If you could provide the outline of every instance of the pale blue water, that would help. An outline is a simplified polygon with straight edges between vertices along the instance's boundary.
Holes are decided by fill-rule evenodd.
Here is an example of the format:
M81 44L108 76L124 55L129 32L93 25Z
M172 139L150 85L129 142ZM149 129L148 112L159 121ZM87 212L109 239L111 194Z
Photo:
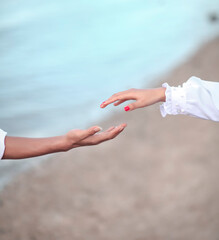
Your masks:
M203 43L219 34L219 24L208 21L208 14L212 12L219 13L219 0L185 0L181 1L169 0L150 1L146 0L100 0L96 1L84 0L79 1L71 0L54 1L36 0L0 1L0 127L7 131L10 135L37 136L56 135L72 128L82 128L99 121L100 118L105 118L113 108L104 111L98 108L100 103L114 92L126 89L130 87L140 87L151 82L158 76L183 60Z

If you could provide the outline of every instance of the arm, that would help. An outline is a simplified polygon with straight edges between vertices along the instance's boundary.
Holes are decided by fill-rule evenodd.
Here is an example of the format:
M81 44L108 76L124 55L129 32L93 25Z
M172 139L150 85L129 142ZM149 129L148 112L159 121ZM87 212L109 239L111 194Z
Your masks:
M39 156L51 153L66 151L77 147L86 146L96 145L103 142L114 138L120 133L121 133L126 126L126 124L122 124L117 127L112 127L106 131L102 132L98 134L101 129L100 127L93 127L86 130L71 130L66 134L62 136L51 137L47 138L32 138L12 137L6 136L4 141L5 145L5 150L4 150L3 159L20 159ZM4 146L1 145L0 148L4 149Z
M12 137L6 136L5 139L5 149L3 157L3 159L20 159L38 156L61 151L64 151L65 147L65 141L64 136L60 136L47 138L30 138L16 137Z
M219 83L213 82L204 81L200 79L195 77L191 77L182 87L171 87L167 84L163 84L162 88L150 89L132 89L122 92L115 94L111 97L101 104L101 108L105 108L108 104L114 103L114 106L117 106L124 102L128 100L134 100L136 101L130 104L125 107L125 111L130 111L139 108L144 107L160 102L164 102L161 106L161 113L164 118L168 114L176 115L177 114L182 114L215 121L219 121Z
M114 106L117 106L129 100L135 100L135 102L131 103L125 107L124 108L125 111L131 111L140 108L146 107L159 102L163 102L167 100L165 94L166 88L162 87L161 88L149 89L130 89L126 91L114 94L108 99L100 105L101 108L105 108L107 106L112 103L114 103Z

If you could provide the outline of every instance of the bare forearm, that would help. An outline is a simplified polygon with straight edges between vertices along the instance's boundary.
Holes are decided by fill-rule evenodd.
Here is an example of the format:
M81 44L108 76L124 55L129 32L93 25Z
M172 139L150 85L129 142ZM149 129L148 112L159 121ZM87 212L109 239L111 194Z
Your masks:
M5 153L4 151L3 159L20 159L34 157L46 154L58 152L67 150L66 149L66 145L65 138L64 136L60 136L47 138L32 138L12 137L6 136L5 141Z
M69 131L65 135L47 138L32 138L12 137L6 136L4 140L5 149L3 159L20 159L34 157L57 152L67 151L74 148L84 146L92 146L114 138L121 133L126 126L126 124L122 124L116 127L112 127L105 131L100 133L97 132L102 131L100 127L96 126L89 128L85 130L75 129Z

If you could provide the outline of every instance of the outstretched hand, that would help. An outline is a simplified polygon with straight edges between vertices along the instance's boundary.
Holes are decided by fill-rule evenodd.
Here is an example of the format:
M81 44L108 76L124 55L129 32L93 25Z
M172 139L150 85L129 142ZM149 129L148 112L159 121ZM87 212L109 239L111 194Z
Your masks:
M136 101L124 107L125 112L126 111L131 111L133 110L151 105L161 101L165 102L165 88L145 89L134 89L134 88L126 91L120 92L113 95L108 99L101 104L99 107L104 108L110 104L114 103L114 106L117 106L129 100L134 100Z
M67 144L66 145L67 148L65 149L68 150L76 147L87 146L96 145L108 140L110 140L114 138L122 132L127 125L123 123L123 124L120 125L116 127L111 127L107 130L103 132L99 133L97 132L101 131L101 128L96 126L97 127L92 127L86 130L72 130L70 131L65 135Z

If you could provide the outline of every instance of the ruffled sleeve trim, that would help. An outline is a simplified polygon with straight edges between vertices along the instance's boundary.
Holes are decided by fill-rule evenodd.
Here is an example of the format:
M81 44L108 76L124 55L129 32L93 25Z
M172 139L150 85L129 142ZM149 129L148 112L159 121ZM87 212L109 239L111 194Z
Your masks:
M0 129L0 158L1 160L4 154L5 148L5 137L7 134L8 133Z
M170 111L171 113L171 99L172 99L171 95L171 91L170 87L167 83L163 83L165 84L162 84L162 87L166 88L165 94L166 98L166 102L165 102L161 105L160 106L160 110L162 117L165 117Z
M165 94L166 98L166 102L163 103L160 107L161 114L164 118L167 114L174 115L181 114L185 114L186 110L186 94L184 88L180 87L182 86L176 87L170 87L167 83L163 83L165 84L162 84L162 87L166 88Z

